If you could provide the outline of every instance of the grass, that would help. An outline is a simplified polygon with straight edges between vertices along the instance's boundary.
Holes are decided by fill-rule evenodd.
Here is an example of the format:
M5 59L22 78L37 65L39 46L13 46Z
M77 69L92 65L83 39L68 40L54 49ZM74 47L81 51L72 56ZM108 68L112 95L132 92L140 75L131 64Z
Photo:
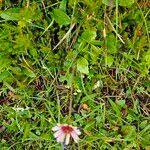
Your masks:
M78 144L72 143L65 148L67 149L74 150L78 149L83 150L91 150L93 149L100 150L110 149L117 150L141 149L150 150L150 78L149 74L150 64L150 42L149 38L150 24L149 17L150 13L149 9L149 4L147 1L127 0L106 1L107 0L73 0L51 1L45 0L19 1L1 0L0 6L0 76L0 149L5 150L22 150L27 149L40 150L63 149L63 146L57 142L53 135L52 128L58 123L67 123L79 127L82 133Z

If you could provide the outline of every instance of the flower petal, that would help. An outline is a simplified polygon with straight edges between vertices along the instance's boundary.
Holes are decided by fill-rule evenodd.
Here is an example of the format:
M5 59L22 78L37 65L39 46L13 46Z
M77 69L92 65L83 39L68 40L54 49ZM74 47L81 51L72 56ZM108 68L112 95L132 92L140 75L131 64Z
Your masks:
M73 130L75 131L77 135L81 135L81 134L80 130L76 128L76 129Z
M56 131L60 130L60 127L58 126L56 126L52 128L52 131Z
M54 136L56 138L58 137L62 134L64 133L60 130L56 132L55 131Z
M57 124L57 126L54 126L52 129L52 131L56 132L54 134L55 139L56 137L57 142L60 142L66 144L64 145L68 145L70 141L70 137L72 137L75 142L77 143L79 139L78 135L82 134L81 133L79 129L78 128L71 125L65 124Z
M65 144L68 145L70 141L70 134L67 134L66 137Z
M71 135L73 139L76 143L78 142L79 138L75 131L74 130L71 134Z
M61 134L56 138L57 140L57 142L59 142L63 143L65 139L65 134L61 133L63 134Z

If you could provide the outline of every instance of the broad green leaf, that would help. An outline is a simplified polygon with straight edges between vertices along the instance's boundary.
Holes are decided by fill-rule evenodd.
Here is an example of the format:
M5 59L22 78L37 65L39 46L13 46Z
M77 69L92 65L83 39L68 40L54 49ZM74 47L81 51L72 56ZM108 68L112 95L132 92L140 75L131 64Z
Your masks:
M40 137L45 140L50 140L51 138L50 134L46 133L42 133Z
M80 72L84 74L89 74L88 62L83 56L81 59L80 57L77 61L77 70Z
M0 70L2 70L6 68L8 69L10 65L11 61L10 59L5 57L4 55L0 55Z
M22 73L22 71L20 67L11 67L11 71L16 75L21 75Z
M93 45L91 45L90 56L92 60L93 61L90 63L94 64L92 63L97 63L98 58L99 60L100 48Z
M72 61L76 58L78 53L76 52L78 51L73 50L75 51L69 51L66 58L67 60Z
M36 77L35 73L31 70L29 68L25 68L24 71L24 72L27 76L32 78Z
M70 87L72 85L73 79L73 75L71 74L67 74L64 76L60 76L59 81L62 82L67 81L67 85Z
M29 50L30 54L35 58L37 58L38 54L37 55L37 50L34 48L33 48Z
M148 122L149 121L145 120L141 122L139 126L141 128L139 129L144 129L148 124Z
M150 68L150 51L149 51L145 53L144 56L144 60L145 60L148 67Z
M98 95L96 94L92 94L90 95L86 95L88 96L83 97L81 101L83 102L81 103L86 102L90 100L93 99L94 102L94 98Z
M124 125L121 130L121 131L124 136L125 140L130 141L135 139L136 137L136 127L131 125Z
M20 27L21 28L25 27L27 23L25 20L22 20L18 21L18 24Z
M110 55L106 57L106 65L108 65L108 67L111 67L114 61L114 57Z
M102 0L102 3L108 6L112 6L115 5L115 0Z
M62 0L59 7L62 11L66 11L67 0Z
M133 4L134 2L134 0L119 0L119 5L122 6L129 6Z
M110 99L109 98L110 105L111 103L112 108L116 113L119 117L121 117L121 113L118 106L117 105L117 104Z
M54 20L60 25L68 25L70 22L70 17L63 11L59 9L54 9L52 14L51 15Z
M134 2L134 0L118 0L118 4L121 6L129 6L133 4ZM114 0L102 0L102 3L108 6L111 6L112 7L116 5L116 1Z
M11 8L9 9L8 9L4 11L0 14L0 17L6 20L19 20L20 19L19 10L21 9L17 8Z
M118 118L118 120L121 124L122 122L121 117L121 113L119 108L115 102L114 102L110 99L109 98L109 102L112 107L113 110L115 111Z
M115 44L116 38L112 33L110 36L109 34L106 38L107 44L106 42L107 49L109 53L113 54L117 52L116 45Z
M22 140L23 141L27 138L30 132L30 124L26 123L25 128L23 135Z
M97 46L101 46L102 45L102 41L96 40L92 40L91 39L90 44Z
M81 38L87 41L90 41L95 39L96 37L96 31L92 31L88 30L84 32L83 32L81 36Z
M117 103L122 109L126 104L125 105L125 100L118 100Z
M0 73L0 83L2 81L10 75L8 71L4 71Z

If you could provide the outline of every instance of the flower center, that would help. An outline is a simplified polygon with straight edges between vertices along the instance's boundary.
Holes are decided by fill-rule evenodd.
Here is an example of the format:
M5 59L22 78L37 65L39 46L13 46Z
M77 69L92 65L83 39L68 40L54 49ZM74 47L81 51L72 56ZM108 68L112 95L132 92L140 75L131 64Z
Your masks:
M63 132L67 134L72 132L73 130L73 128L69 126L62 126L61 128Z

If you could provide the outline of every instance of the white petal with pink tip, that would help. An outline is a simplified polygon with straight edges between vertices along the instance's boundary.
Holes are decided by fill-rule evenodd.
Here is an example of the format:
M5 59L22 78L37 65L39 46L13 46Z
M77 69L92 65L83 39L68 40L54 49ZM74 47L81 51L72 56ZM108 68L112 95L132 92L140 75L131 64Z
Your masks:
M68 145L70 141L70 139L71 137L74 141L75 142L77 143L79 140L78 134L79 136L81 133L79 129L76 127L71 126L73 125L63 124L62 125L60 124L52 128L52 131L56 132L54 134L55 139L56 137L57 142L59 142L63 144Z

